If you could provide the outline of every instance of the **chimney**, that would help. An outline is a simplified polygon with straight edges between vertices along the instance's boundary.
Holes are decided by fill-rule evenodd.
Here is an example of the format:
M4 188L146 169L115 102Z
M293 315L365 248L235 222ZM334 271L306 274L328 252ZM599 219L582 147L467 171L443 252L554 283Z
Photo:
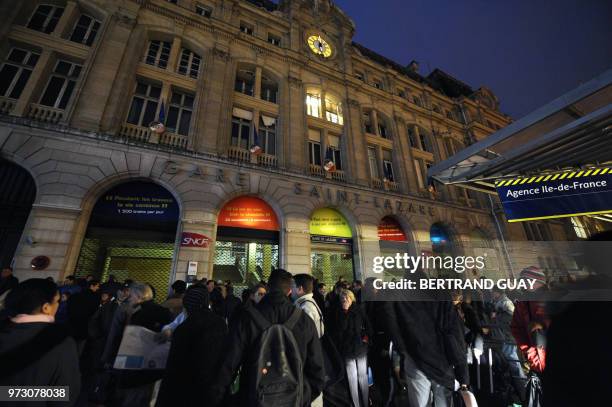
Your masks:
M413 60L409 63L408 68L409 70L413 72L418 73L419 69L419 62L415 60Z

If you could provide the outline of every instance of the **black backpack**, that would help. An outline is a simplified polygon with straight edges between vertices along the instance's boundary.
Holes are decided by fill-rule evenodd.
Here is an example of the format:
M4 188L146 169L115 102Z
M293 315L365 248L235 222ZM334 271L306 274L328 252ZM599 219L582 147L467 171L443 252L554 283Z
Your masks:
M258 353L253 359L249 376L253 378L249 392L252 407L301 407L303 399L303 363L299 349L292 330L302 314L302 310L295 308L287 321L282 324L272 324L265 319L255 307L249 307L248 310L258 328L262 331L255 343L253 349L259 349Z

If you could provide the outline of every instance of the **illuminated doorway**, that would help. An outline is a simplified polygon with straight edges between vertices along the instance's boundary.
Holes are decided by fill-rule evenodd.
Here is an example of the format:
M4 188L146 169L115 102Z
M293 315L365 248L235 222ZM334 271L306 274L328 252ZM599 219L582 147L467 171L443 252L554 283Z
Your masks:
M312 275L321 282L325 283L330 288L341 278L351 282L354 278L353 249L352 232L350 226L344 217L337 210L330 208L321 208L313 212L310 221L311 251L311 265Z

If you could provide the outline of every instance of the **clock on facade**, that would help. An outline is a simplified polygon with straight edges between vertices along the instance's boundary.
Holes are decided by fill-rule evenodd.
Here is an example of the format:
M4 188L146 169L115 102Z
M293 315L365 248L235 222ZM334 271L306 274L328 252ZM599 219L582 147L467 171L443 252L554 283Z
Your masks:
M326 58L330 57L332 53L332 49L329 43L324 40L320 35L316 34L308 37L307 41L310 48L313 53L320 55Z

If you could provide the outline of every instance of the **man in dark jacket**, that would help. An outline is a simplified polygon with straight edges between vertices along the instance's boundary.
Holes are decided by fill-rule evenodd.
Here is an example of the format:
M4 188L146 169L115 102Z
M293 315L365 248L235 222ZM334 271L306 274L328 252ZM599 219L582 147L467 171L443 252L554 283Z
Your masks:
M292 277L287 271L280 269L274 269L269 281L269 292L255 307L262 316L272 324L281 324L286 322L294 311L302 313L292 330L299 349L303 367L304 382L302 403L304 407L309 406L314 399L318 397L322 389L325 375L321 347L316 328L311 318L306 314L296 309L289 300L292 287ZM248 373L241 375L240 390L239 397L242 405L255 405L254 401L249 399L248 390L253 387L253 381L257 378L248 376L251 372L244 368L252 365L259 354L259 349L255 349L255 344L261 332L250 313L243 313L235 328L231 332L225 359L219 372L217 382L213 389L211 400L213 405L219 405L239 366L243 366L243 371Z
M0 273L0 297L6 292L14 288L18 285L19 281L13 274L13 269L10 266L4 267Z
M89 321L98 309L100 304L100 298L98 292L100 285L98 280L92 280L87 283L88 287L84 290L73 295L68 299L67 308L68 323L73 337L77 343L79 354L83 352L84 346L88 337L88 327Z
M157 399L157 407L169 406L174 407L200 406L206 395L210 393L210 387L216 376L224 355L223 351L227 336L227 327L224 320L209 309L209 295L205 285L195 285L187 290L183 298L183 305L188 318L177 327L173 334L171 346L167 361L165 373Z
M74 405L79 394L81 384L76 345L63 326L54 323L54 316L58 309L60 296L56 284L45 279L30 279L21 283L8 294L6 301L7 316L11 319L0 322L0 386L69 386L69 405Z
M434 298L424 301L428 293L419 293L415 301L398 301L387 303L389 332L396 349L402 354L404 373L407 384L409 407L427 407L431 405L430 400L431 393L436 407L444 407L451 406L452 393L457 379L462 388L467 388L468 381L466 351L462 327L449 297ZM427 278L424 273L418 272L413 277L417 279Z

